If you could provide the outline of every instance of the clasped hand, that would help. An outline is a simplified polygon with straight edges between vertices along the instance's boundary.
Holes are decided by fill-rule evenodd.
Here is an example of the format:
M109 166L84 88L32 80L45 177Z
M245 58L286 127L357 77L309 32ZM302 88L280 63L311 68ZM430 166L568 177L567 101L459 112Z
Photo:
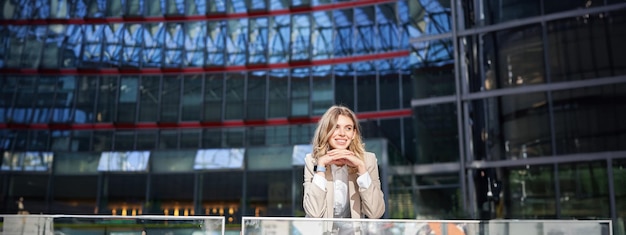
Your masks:
M318 159L318 165L328 166L333 164L339 166L347 165L355 168L358 170L358 174L360 175L366 172L365 163L352 152L348 150L344 149L334 149L329 151L323 156Z

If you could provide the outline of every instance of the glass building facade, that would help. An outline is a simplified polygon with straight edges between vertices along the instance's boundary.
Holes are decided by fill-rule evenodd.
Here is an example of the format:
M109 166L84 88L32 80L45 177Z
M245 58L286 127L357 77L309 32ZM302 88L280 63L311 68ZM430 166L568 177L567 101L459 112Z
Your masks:
M21 196L29 213L144 215L225 215L231 224L239 224L241 216L301 216L303 160L319 116L332 104L343 104L354 110L361 120L367 149L378 154L387 207L386 218L489 219L613 218L617 234L622 234L626 207L626 77L626 2L617 0L587 1L501 0L368 0L350 1L328 0L159 0L42 0L32 1L0 0L0 153L0 213L15 213Z

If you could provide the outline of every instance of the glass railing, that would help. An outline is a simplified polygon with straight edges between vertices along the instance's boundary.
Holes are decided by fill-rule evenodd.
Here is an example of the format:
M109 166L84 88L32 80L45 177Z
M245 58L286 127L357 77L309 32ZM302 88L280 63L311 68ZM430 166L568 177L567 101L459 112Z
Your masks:
M274 234L281 235L308 235L335 234L339 235L348 234L373 235L593 235L611 235L611 220L491 220L487 221L465 220L374 220L364 219L360 220L350 219L315 219L311 218L243 217L242 235Z
M0 235L110 235L139 235L168 234L175 235L179 234L196 235L221 235L225 233L225 217L195 216L107 216L88 215L84 216L78 215L1 215L1 221Z
M0 215L0 235L182 235L217 235L230 234L253 235L341 235L345 234L374 235L612 235L612 220L490 220L486 221L470 220L403 220L381 219L329 219L294 217L242 217L241 231L225 230L225 218L218 216L128 216L72 215Z

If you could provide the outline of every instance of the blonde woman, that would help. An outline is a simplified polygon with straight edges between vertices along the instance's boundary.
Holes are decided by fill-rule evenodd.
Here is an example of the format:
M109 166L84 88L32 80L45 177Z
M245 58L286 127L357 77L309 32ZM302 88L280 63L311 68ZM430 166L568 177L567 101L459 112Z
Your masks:
M346 107L336 105L329 108L319 121L312 141L313 152L305 157L303 206L307 217L324 218L370 218L377 219L382 217L385 211L384 197L381 187L376 156L370 152L365 152L358 121L353 111Z

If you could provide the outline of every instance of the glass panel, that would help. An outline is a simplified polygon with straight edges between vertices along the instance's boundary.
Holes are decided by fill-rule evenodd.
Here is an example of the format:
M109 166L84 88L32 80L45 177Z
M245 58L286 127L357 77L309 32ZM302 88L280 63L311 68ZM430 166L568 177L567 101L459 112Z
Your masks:
M568 81L590 79L601 77L606 77L626 74L626 63L624 53L617 52L624 49L623 41L626 40L625 34L617 29L626 26L626 18L622 17L611 18L608 20L593 20L589 19L582 23L579 17L560 20L548 23L548 52L550 71L550 78L552 82ZM626 13L624 10L619 13Z
M52 115L51 120L53 122L62 123L66 122L83 123L87 122L87 118L84 112L79 112L73 109L73 104L77 98L75 97L75 93L77 86L76 77L72 76L63 76L57 78L57 88L55 89L54 106L56 108Z
M414 119L413 122L415 133L414 141L415 155L415 159L410 159L416 163L452 162L459 161L460 150L457 143L459 137L456 112L456 105L453 103L440 104L427 106L421 106L413 108Z
M148 67L161 67L163 62L163 53L165 41L165 30L164 23L146 23L144 26L145 30L143 32L144 34L142 39L143 43L143 48L141 60L143 66Z
M180 148L183 149L196 149L199 147L201 130L197 129L188 130L184 129L180 131L181 135L180 140Z
M398 16L399 13L397 7L397 6L401 4L392 3L384 4L375 5L376 15L376 27L378 39L376 46L376 50L385 52L397 50L405 47L401 46L400 33L401 28L399 27Z
M98 165L98 171L107 172L140 172L148 170L148 164L150 156L150 151L129 151L127 152L102 152Z
M52 131L49 137L50 137L50 141L49 145L43 146L42 147L46 149L49 149L53 151L69 151L67 150L77 151L78 146L76 145L79 143L71 142L70 139L71 131Z
M356 78L357 84L357 88L356 86L358 100L357 103L358 103L356 111L361 112L365 112L374 111L378 110L379 98L377 91L378 85L376 69L373 67L372 72L362 73Z
M161 101L162 103L160 113L161 111L159 122L172 122L174 123L179 121L179 111L181 104L181 88L183 79L183 75L167 75L163 77L163 85L161 89Z
M151 172L156 173L178 173L191 172L194 160L195 150L161 150L157 151L152 151L150 157L150 167Z
M250 18L249 33L248 59L248 64L258 64L267 63L268 44L269 22L268 18L255 18L251 19ZM260 1L253 1L256 2L262 2Z
M198 121L202 119L203 99L202 95L203 89L203 76L200 74L193 75L186 75L184 76L181 107L182 111L181 117L181 121Z
M89 176L82 175L78 177L74 175L70 176L57 176L59 175L53 177L54 190L52 195L53 199L50 204L50 210L59 214L80 214L84 215L95 214L97 211L96 201L98 186L98 176L93 175ZM72 156L76 158L80 156Z
M291 110L290 115L295 117L300 116L308 116L310 108L310 68L297 68L291 70Z
M333 21L335 22L334 43L333 47L334 49L334 56L339 57L351 56L353 53L354 39L353 24L354 16L353 9L346 9L340 10L333 11Z
M121 82L118 107L117 116L117 122L126 123L132 123L136 122L136 117L137 104L139 92L139 77L121 77Z
M150 196L151 201L148 202L150 213L177 216L191 216L196 214L193 203L194 187L195 182L194 178L194 174L186 173L182 173L178 174L170 174L152 175L150 188L151 189Z
M21 59L20 68L39 68L42 64L42 51L44 48L44 43L45 35L47 31L47 26L37 25L30 25L26 36L25 34L21 40L24 40L24 45L23 50L21 53Z
M112 76L110 77L100 77L100 83L97 95L98 98L96 106L96 122L114 122L115 105L117 104L117 92L119 89L118 82L118 78Z
M83 40L81 41L83 49L80 58L79 67L96 67L100 66L100 61L102 61L103 55L103 41L105 37L104 32L105 25L92 24L82 26L82 31L81 29Z
M74 151L87 151L92 150L92 145L91 141L92 137L92 131L88 130L89 131L72 131L72 134L70 142L71 148Z
M288 77L289 69L284 69L282 70L270 70L269 77L269 85L268 94L269 98L268 111L268 118L284 117L288 115L289 95L289 82Z
M312 82L311 95L312 111L312 115L321 115L326 112L327 109L334 104L334 98L332 72L332 66L316 66L311 68Z
M2 165L0 169L3 171L14 171L37 172L49 172L51 169L54 156L53 152L12 152L4 151L3 154Z
M507 185L503 188L504 199L499 201L504 203L505 218L532 219L556 219L554 175L554 170L553 166L523 166L525 167L503 168L503 182Z
M207 51L206 65L211 66L222 66L226 65L225 60L227 34L228 30L226 21L208 21L208 30L206 39ZM213 0L208 2L214 2Z
M400 100L402 94L400 88L401 88L400 79L400 74L397 73L381 71L379 74L379 84L377 88L380 95L380 110L399 109L401 104Z
M305 124L303 125L293 125L286 127L289 132L289 143L294 144L304 144L311 143L311 139L313 135L313 128L314 130L316 124Z
M431 175L423 176L418 176L416 180L417 182L419 192L417 197L418 209L418 216L426 218L433 218L454 219L463 218L464 214L464 210L462 208L462 198L459 184L458 173L452 174ZM408 201L404 203L409 203Z
M156 149L156 140L158 135L158 131L154 130L136 130L137 139L136 142L136 149L139 150L149 150Z
M212 1L207 1L208 5L207 10L208 13L225 13L226 11L226 0L216 0Z
M582 88L569 90L557 91L553 92L554 127L557 146L557 154L568 154L594 152L626 150L626 125L623 121L626 117L626 101L623 97L626 91L626 83L612 85Z
M239 224L241 223L240 219L242 215L240 208L242 200L243 178L243 173L239 171L231 171L223 172L211 172L200 174L201 195L200 193L201 205L204 215L219 216L225 216L228 224ZM220 189L220 193L215 193L215 189ZM199 214L200 212L195 213Z
M65 32L67 26L58 24L48 25L47 35L46 36L47 38L43 46L43 53L42 58L41 67L50 68L60 68L62 60L60 60L61 56L64 52L62 49L62 44L64 40Z
M245 65L247 61L246 57L247 53L248 41L248 19L238 19L234 20L228 20L228 37L225 41L227 61L226 59L226 65L230 66L233 65Z
M98 174L97 168L101 154L96 152L57 152L55 156L54 163L54 171L55 175L94 175ZM80 177L74 177L77 178L82 178Z
M288 126L269 126L265 128L265 135L261 137L265 142L266 147L267 146L280 145L291 144L291 142L289 142L290 132L290 127Z
M166 23L166 31L164 37L164 65L162 66L169 67L182 67L184 62L183 58L184 42L185 35L184 29L184 25L181 23Z
M224 129L224 137L223 143L224 141L223 147L233 148L242 147L244 146L244 137L245 129L243 128L231 128L227 129Z
M134 150L135 148L135 132L131 130L132 131L120 131L122 130L114 132L114 149L118 151L129 150Z
M159 120L159 105L161 98L161 83L160 85L161 80L160 76L141 76L140 93L139 120L139 122L155 122Z
M127 66L138 67L142 61L141 54L142 54L143 38L145 34L144 29L142 24L127 24L123 33L124 35L121 47L122 47L122 63Z
M540 10L541 6L540 7L541 0L505 0L501 1L485 1L479 10L480 18L476 19L476 23L490 25L513 20L517 20L534 16L537 16L541 14ZM469 4L464 6L469 8ZM468 14L466 17L470 17Z
M206 64L205 60L206 56L205 54L207 47L206 43L207 33L207 26L206 22L187 22L184 24L185 28L185 37L184 48L185 50L184 61L185 59L184 66L189 67L202 67ZM187 0L186 3L193 2L193 0Z
M375 9L374 6L368 6L366 7L354 8L355 37L354 54L359 55L371 54L377 52L379 48L378 33L375 29L376 19Z
M124 40L124 24L120 23L111 23L113 24L104 25L103 31L104 41L103 45L104 50L103 51L102 60L103 64L100 66L109 67L113 67L120 66L122 58L121 57L121 46ZM121 13L121 10L116 12Z
M139 215L143 214L143 210L145 203L145 199L147 187L147 176L143 174L108 174L104 176L104 185L103 185L101 205L98 206L98 213L101 214L120 215L124 216L135 215Z
M236 149L201 149L196 152L195 159L193 165L193 170L208 170L231 169L243 169L243 164L245 149L241 148Z
M451 95L455 93L454 64L454 51L452 42L449 38L440 40L426 41L412 44L412 52L411 60L413 83L413 90L414 98L427 98L439 96Z
M225 103L225 120L236 119L244 119L244 106L245 80L246 76L245 73L227 73L226 76Z
M407 33L409 38L414 38L426 35L439 34L450 32L452 27L451 17L452 10L449 3L445 1L433 0L422 0L420 1L398 1L401 20L406 24L405 33Z
M475 159L497 160L508 159L521 159L540 156L550 156L552 153L548 111L546 103L545 93L529 93L521 95L505 96L498 98L489 98L485 100L473 101L472 126Z
M354 109L355 105L355 79L354 72L353 68L351 64L343 64L334 66L335 78L335 85L334 89L335 95L335 104L342 104L353 109ZM324 108L328 109L329 107Z
M31 130L29 132L27 146L27 150L32 151L44 151L49 150L49 146L50 146L49 142L50 132L47 130Z
M285 179L292 179L291 161L288 161L289 165L288 170L283 170L279 171L275 170L270 171L250 172L247 175L247 186L246 184L248 195L247 210L242 215L249 216L292 216L293 211L292 206L292 196L294 191L293 184Z
M157 147L160 149L178 149L179 147L178 134L178 130L165 130L161 129L159 133L158 139L158 143Z
M272 127L259 126L261 127L252 126L254 127L250 127L246 128L246 146L261 146L266 145L266 138L264 138L266 135L266 129L270 128Z
M293 146L277 147L271 147L266 146L262 147L258 147L248 148L246 152L246 168L252 171L265 170L273 170L290 169L292 166L292 160Z
M291 24L289 15L281 15L270 18L270 22L269 43L268 47L269 53L269 63L281 63L287 62L289 57L290 39L290 30Z
M246 107L246 120L262 120L266 119L267 93L267 71L248 72L247 82Z
M222 105L224 101L223 92L224 94L224 81L225 79L224 74L207 74L204 82L205 86L204 93L204 104L203 106L204 114L203 121L221 121L222 119L223 109Z
M203 129L202 138L202 143L201 148L219 148L223 147L222 142L223 138L221 129L217 128L218 129Z
M291 54L290 60L306 60L310 59L311 37L311 24L310 13L305 15L293 15L291 24L292 26L290 39L292 44L291 49L290 56Z
M99 115L94 115L96 100L96 95L98 90L100 90L99 85L99 78L95 76L91 77L87 76L82 76L78 78L77 90L77 94L75 100L75 118L78 120L79 117L83 117L85 123L93 123Z
M93 150L96 151L108 151L112 149L112 138L113 132L111 131L94 131L93 138Z
M8 182L9 194L6 202L18 202L19 198L23 198L24 210L30 214L40 214L47 213L46 195L48 191L47 189L49 185L50 176L46 175L38 175L29 174L25 175L14 175L10 177ZM9 203L5 205L10 205Z
M483 37L484 47L483 63L485 64L485 77L490 80L480 83L485 85L485 89L502 88L545 83L544 72L544 51L540 25L525 26L527 27L513 29L487 34ZM479 85L473 89L479 88Z
M333 54L333 34L332 15L332 11L317 11L311 13L313 18L312 19L311 47L311 59L315 60L324 59L330 59Z
M590 219L601 219L610 217L608 179L607 177L606 162L589 162L573 164L563 164L559 165L559 180L561 211L561 217L565 218Z
M613 234L625 234L626 212L626 187L622 187L622 185L626 185L626 159L615 159L611 167L613 171L613 182L611 182L614 186L615 207L617 218L614 222L613 230Z

